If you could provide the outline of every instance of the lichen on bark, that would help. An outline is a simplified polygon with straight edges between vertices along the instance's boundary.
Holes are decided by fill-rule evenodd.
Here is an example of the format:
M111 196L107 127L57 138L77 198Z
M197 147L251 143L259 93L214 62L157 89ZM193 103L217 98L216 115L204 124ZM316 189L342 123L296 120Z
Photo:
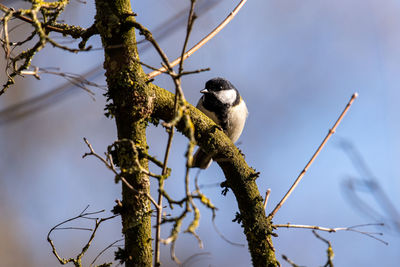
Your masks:
M118 140L128 139L132 141L147 154L146 130L148 117L151 113L153 96L146 83L147 79L146 75L138 62L139 58L136 45L135 33L133 28L126 26L128 22L135 19L132 13L130 2L125 0L116 1L96 0L96 6L97 12L95 17L97 29L101 36L105 54L104 67L106 71L108 90L106 94L108 102L108 112L115 117L117 128ZM151 210L150 203L145 194L136 194L123 183L122 188L122 207L121 211L122 225L122 231L125 237L125 254L127 258L123 260L127 266L152 266L151 233ZM136 190L149 193L150 185L148 176L139 171L133 171L135 164L132 155L131 142L120 142L115 147L118 160L117 164L121 169L122 175ZM139 159L141 166L148 169L148 160L144 157Z

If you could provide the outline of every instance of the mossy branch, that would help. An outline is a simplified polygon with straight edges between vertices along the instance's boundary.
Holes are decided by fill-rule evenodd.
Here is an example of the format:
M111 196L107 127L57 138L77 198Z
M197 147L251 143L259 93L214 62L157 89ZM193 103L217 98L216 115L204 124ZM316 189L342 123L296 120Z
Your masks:
M267 218L263 206L263 199L260 194L254 179L259 175L254 169L248 166L239 150L215 123L192 105L187 105L189 115L195 127L195 138L199 146L205 151L214 155L213 158L219 165L223 171L228 185L232 190L237 200L245 235L246 235L250 252L252 257L253 266L276 266L278 265L272 245L271 238L272 228L271 223ZM169 121L173 118L174 102L174 95L170 92L154 85L150 85L155 94L154 103L153 118ZM175 127L185 135L189 137L190 133L182 120Z

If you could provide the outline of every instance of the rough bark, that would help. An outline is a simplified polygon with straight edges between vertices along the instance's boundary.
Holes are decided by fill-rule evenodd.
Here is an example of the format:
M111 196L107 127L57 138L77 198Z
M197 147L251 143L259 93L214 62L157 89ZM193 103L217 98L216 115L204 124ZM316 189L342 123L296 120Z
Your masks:
M151 96L145 82L147 78L141 67L137 62L139 58L136 46L134 29L128 26L129 22L134 20L129 0L110 1L102 0L96 0L96 26L101 36L105 54L104 67L106 71L108 90L106 94L108 98L107 113L115 118L119 140L130 140L143 150L147 152L146 131L147 121L151 108ZM122 188L122 207L120 211L122 219L122 229L125 239L124 253L118 257L128 266L138 266L143 267L152 265L151 232L151 209L149 199L144 195L135 193L123 183ZM135 156L130 142L120 142L116 147L116 163L121 168L122 174L135 189L144 192L149 192L149 178L136 170L133 158ZM141 158L139 163L147 169L148 162L145 158Z

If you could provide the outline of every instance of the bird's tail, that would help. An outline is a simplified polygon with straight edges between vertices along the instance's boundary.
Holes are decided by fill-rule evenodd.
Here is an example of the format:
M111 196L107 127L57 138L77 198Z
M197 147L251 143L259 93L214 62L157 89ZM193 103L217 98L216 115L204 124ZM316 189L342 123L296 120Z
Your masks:
M211 156L203 151L201 148L198 148L198 149L194 155L193 157L192 166L194 168L207 169L210 165L212 161L212 156Z

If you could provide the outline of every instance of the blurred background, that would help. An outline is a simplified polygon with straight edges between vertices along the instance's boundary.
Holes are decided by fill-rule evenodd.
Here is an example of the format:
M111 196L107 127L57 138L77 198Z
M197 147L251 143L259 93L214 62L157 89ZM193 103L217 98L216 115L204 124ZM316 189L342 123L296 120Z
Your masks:
M359 96L340 126L295 191L274 218L274 223L308 224L329 227L344 227L368 223L385 223L385 227L365 227L358 230L385 233L381 237L388 245L362 234L351 232L319 233L332 242L335 266L397 266L400 259L400 223L398 206L400 202L400 89L400 1L354 0L323 1L301 0L270 1L249 1L230 24L212 40L186 61L186 70L210 67L212 71L184 77L183 87L187 100L195 105L207 79L218 76L228 78L238 89L247 103L250 115L238 145L245 154L247 163L262 173L257 181L261 193L271 189L267 212L271 211L299 174L354 92L358 92ZM89 211L106 210L101 216L109 216L115 200L120 197L120 184L114 184L113 174L94 157L81 158L88 150L82 138L86 137L100 155L116 138L115 123L104 116L105 99L101 88L92 88L94 96L57 75L42 74L40 81L31 76L20 78L0 99L0 266L59 266L46 239L48 231L55 225L78 214L89 204ZM202 218L198 232L205 245L200 250L194 237L182 232L175 247L178 258L188 266L251 266L251 261L247 247L231 245L217 234L211 223L211 212L200 205ZM156 38L171 60L180 55L185 30L186 16L189 1L150 1L132 1L138 21L153 31ZM96 36L88 41L94 51L71 54L48 46L35 56L33 65L61 72L78 74L99 85L105 85L100 38ZM277 254L283 266L290 266L280 258L284 254L300 266L320 266L326 263L326 244L315 238L310 230L294 229L277 229L279 237L273 239ZM199 180L204 192L218 208L216 224L222 234L232 242L247 244L240 225L232 222L238 209L232 192L223 197L218 184L224 180L222 171L214 164L208 169L201 172ZM197 17L189 47L208 33L228 15L239 1L217 0L198 0ZM175 199L183 196L184 160L187 140L178 133L174 138L170 164L173 171L165 187ZM67 258L78 254L91 233L86 231L61 230L53 232L52 237L61 256ZM122 237L120 222L118 217L102 225L84 261L88 266L102 249ZM94 1L83 2L72 0L62 18L67 23L88 27L92 24L95 13ZM147 132L151 154L162 160L168 135L162 127L151 126ZM142 62L158 67L162 61L146 42L139 44ZM20 41L33 29L23 24L13 31L12 37ZM160 75L153 82L173 92L173 84L168 76ZM162 246L162 266L175 266L169 255L169 246ZM98 259L98 264L114 259L112 248ZM1 1L13 8L28 7L22 1ZM77 221L68 225L93 227L93 221ZM170 226L163 226L162 237L169 236ZM6 80L5 72L0 72L2 85ZM62 42L60 35L54 34L56 40ZM1 60L1 68L5 69L5 60ZM180 210L166 211L175 214ZM77 46L76 42L65 45ZM183 226L190 223L189 217Z

